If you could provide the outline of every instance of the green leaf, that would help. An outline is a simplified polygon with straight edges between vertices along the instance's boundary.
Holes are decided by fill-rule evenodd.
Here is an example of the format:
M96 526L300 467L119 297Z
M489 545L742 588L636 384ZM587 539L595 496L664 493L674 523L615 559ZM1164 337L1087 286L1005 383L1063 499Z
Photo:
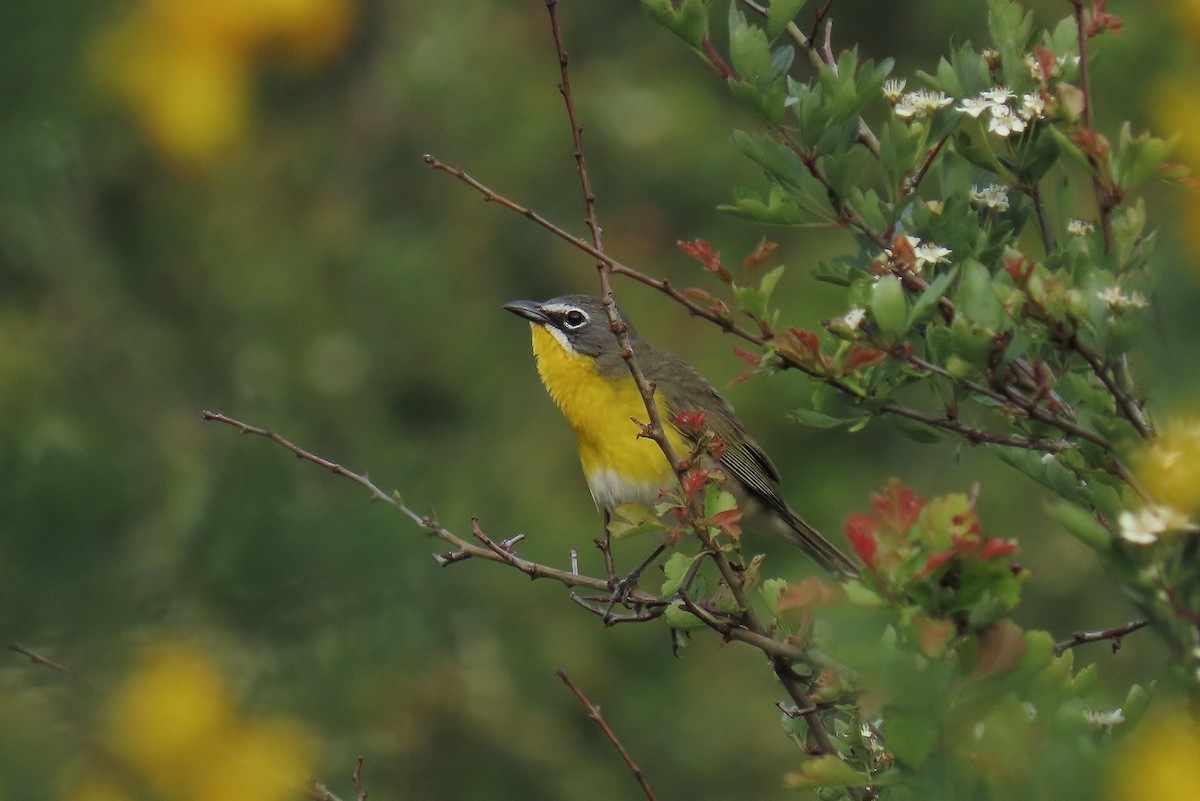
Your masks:
M758 589L760 596L766 604L769 609L775 610L779 600L784 591L790 586L786 580L778 578L769 578L764 580Z
M1047 510L1051 517L1082 542L1095 550L1105 553L1111 550L1113 538L1111 533L1097 521L1093 513L1073 504L1061 502L1049 505Z
M725 511L737 508L737 501L731 492L710 484L706 489L704 500L704 516L708 518Z
M772 186L765 201L750 190L738 190L733 203L719 205L717 210L766 224L777 225L796 226L817 224L819 218L808 210L803 208L787 193L777 186Z
M881 331L888 339L899 339L907 332L908 304L900 279L895 276L888 275L880 278L872 287L869 310Z
M1157 174L1168 159L1179 137L1178 132L1169 140L1151 136L1148 131L1133 137L1130 124L1126 122L1121 128L1115 155L1112 164L1113 180L1125 190L1131 189Z
M772 316L769 311L769 305L770 297L784 270L784 266L780 265L763 275L758 286L734 286L734 292L741 310L757 320L768 320Z
M667 605L664 615L667 625L672 629L685 631L706 628L707 624L687 610L680 602L676 601Z
M708 0L684 0L677 9L670 0L642 0L642 5L652 18L695 49L700 50L704 39L708 33L708 14L707 10Z
M774 74L768 40L765 30L748 23L736 4L731 3L728 20L729 30L729 50L733 66L740 79L760 88L772 80Z
M660 590L661 595L665 597L673 596L680 588L687 574L700 555L690 555L675 551L663 564L663 570L665 578Z
M767 21L767 35L772 41L779 36L802 9L805 4L806 0L772 0L768 6Z
M797 408L789 415L791 419L808 428L821 429L829 429L856 424L861 420L863 416L858 416L850 418L838 418L809 408Z
M1136 683L1130 689L1121 707L1125 719L1126 725L1130 727L1135 726L1149 708L1150 700L1150 692ZM1153 690L1152 684L1149 690Z
M888 419L891 424L906 437L921 444L930 444L943 441L944 435L937 429L927 424L910 418L892 414Z
M792 788L837 787L856 787L874 783L871 778L857 771L835 754L807 759L801 764L800 770L788 773L785 777L785 785Z
M887 726L888 746L895 756L911 767L919 767L929 755L937 741L938 729L935 721L931 719L928 710L888 709L887 714Z
M1007 319L1003 305L998 298L994 288L992 276L984 265L971 258L962 266L963 278L960 286L957 305L960 312L969 321L992 331L999 330Z
M956 266L938 276L933 282L929 284L915 302L909 312L908 325L911 327L923 321L927 313L931 311L947 290L957 275L959 268Z

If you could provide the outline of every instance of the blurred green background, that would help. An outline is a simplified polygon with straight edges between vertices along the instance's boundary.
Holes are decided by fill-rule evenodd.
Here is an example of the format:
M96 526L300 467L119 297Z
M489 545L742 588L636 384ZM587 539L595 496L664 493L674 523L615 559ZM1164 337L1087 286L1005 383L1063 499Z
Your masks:
M198 640L231 677L246 713L300 718L322 742L317 776L346 798L355 755L363 754L372 799L634 798L637 787L553 672L563 666L603 709L662 797L703 799L774 796L796 750L778 732L773 679L757 654L701 635L676 659L663 625L603 627L555 586L488 564L435 565L437 543L354 485L199 416L206 407L266 427L373 479L462 534L475 514L493 538L526 532L522 555L565 567L573 545L590 571L600 567L589 541L601 530L566 428L536 380L525 324L500 310L506 301L597 289L589 259L420 161L429 152L580 234L583 214L545 7L539 0L362 2L346 20L345 38L256 49L234 69L246 115L221 145L182 156L153 135L128 89L110 85L135 45L110 33L144 8L174 3L5 0L0 17L0 636L75 667L101 689L119 681L139 645L170 637ZM792 266L780 289L789 324L807 327L840 311L837 293L806 276L805 267L851 247L843 231L763 230L715 211L737 185L757 185L756 169L727 145L731 129L755 125L701 63L631 3L578 0L559 6L607 249L623 261L686 286L705 282L674 242L704 237L736 263L766 233L781 244L775 258ZM855 435L800 430L786 416L813 388L794 374L741 383L727 394L782 468L787 497L819 528L833 532L894 474L927 495L983 487L979 505L989 534L1018 538L1034 575L1018 620L1057 633L1122 624L1133 614L1076 543L1046 521L1042 490L982 454L950 445L918 446L881 424ZM0 660L0 799L53 799L94 740L88 722L98 696L12 652ZM1193 76L1195 43L1170 4L1114 2L1127 31L1101 41L1093 80L1101 123L1186 127L1185 109L1161 107L1159 90ZM1151 217L1164 227L1162 300L1138 372L1161 413L1195 398L1197 330L1190 199L1176 189L1150 197ZM984 38L984 2L838 0L833 9L835 46L857 42L869 58L897 57L897 76L932 68L949 38ZM642 287L617 284L618 297L648 338L691 359L721 387L740 371L729 340ZM1099 662L1115 706L1129 683L1162 677L1164 653L1150 633L1139 633L1115 657L1099 645L1076 656ZM769 571L791 576L807 569L798 554L770 545ZM1039 28L1069 13L1068 2L1039 2ZM168 101L185 103L194 88L163 73ZM631 565L645 548L628 542L617 557Z

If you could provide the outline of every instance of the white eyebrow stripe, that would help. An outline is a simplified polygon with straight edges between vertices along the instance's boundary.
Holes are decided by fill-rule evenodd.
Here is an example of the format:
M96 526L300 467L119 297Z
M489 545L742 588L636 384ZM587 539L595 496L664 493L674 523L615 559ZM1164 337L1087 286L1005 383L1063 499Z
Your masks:
M541 308L543 312L555 314L565 314L571 311L579 311L587 317L587 313L580 307L568 304L553 303L555 304L543 304Z

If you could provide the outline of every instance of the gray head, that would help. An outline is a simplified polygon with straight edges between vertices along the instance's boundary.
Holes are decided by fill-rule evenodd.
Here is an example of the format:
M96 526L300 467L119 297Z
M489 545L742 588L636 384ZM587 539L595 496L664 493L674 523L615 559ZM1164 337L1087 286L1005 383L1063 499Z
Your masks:
M528 301L515 301L505 305L505 309L543 327L557 339L567 349L596 359L601 370L620 361L620 349L602 299L597 297L579 294L574 294L553 298L544 302ZM636 345L642 342L618 308L617 315L629 328L630 335Z

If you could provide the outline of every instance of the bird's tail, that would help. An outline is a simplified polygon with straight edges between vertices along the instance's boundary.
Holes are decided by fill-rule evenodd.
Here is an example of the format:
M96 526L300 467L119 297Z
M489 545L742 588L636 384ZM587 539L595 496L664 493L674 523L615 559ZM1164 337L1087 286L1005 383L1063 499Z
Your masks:
M858 577L858 569L852 560L832 543L809 525L789 507L783 520L788 525L785 534L835 578L841 580Z

